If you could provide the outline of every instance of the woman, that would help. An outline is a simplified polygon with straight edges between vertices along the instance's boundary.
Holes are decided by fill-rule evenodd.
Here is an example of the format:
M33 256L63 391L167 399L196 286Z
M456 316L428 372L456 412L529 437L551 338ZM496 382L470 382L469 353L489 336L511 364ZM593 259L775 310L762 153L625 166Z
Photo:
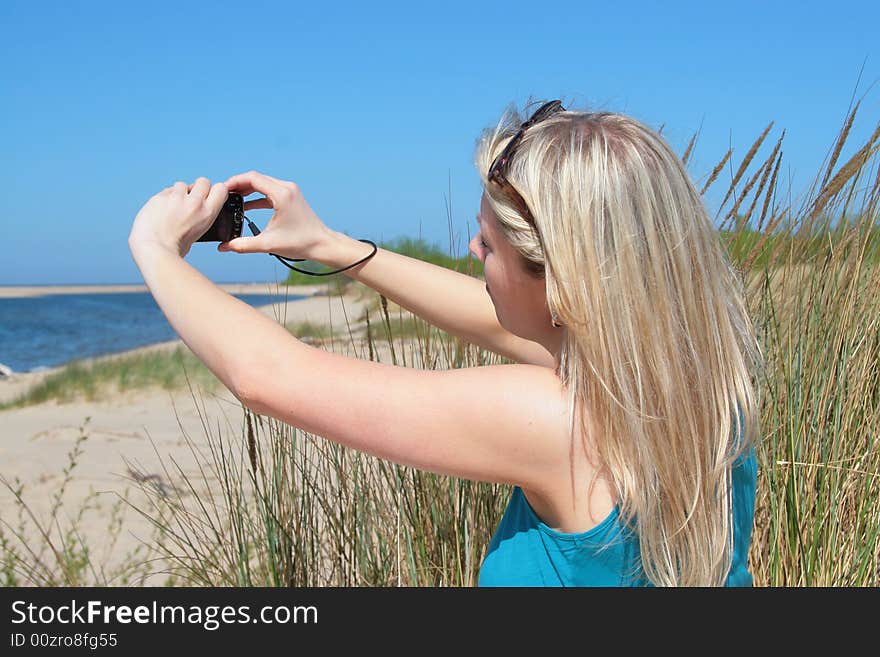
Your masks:
M631 118L616 114L567 111L557 100L543 105L526 122L510 111L478 141L476 162L484 188L471 252L483 262L486 282L365 244L329 229L313 212L296 185L251 171L214 185L202 177L189 186L179 182L151 198L136 217L128 244L150 290L180 337L247 407L328 439L397 463L445 475L514 485L513 494L481 568L480 585L751 585L747 556L754 511L757 401L751 378L761 359L738 277L728 263L701 200L679 160L658 134ZM273 253L346 268L346 273L442 329L514 360L517 364L435 371L409 369L344 357L305 345L268 317L223 292L183 260L193 242L208 229L230 191L264 194L244 207L276 209L263 233L218 245L222 251ZM301 371L311 373L308 387L297 382Z

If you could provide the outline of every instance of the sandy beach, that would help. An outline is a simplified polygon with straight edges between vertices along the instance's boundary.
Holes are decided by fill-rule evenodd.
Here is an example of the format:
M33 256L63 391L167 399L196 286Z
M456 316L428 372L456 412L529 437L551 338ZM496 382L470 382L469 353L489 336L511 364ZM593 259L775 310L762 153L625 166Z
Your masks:
M61 518L74 517L92 490L98 493L92 509L83 515L78 527L84 539L94 550L94 559L108 569L127 560L129 552L151 535L148 521L129 508L125 513L123 529L115 546L108 545L108 525L111 507L128 488L135 498L141 494L134 485L126 461L140 463L139 468L161 486L179 486L182 482L170 480L159 462L173 457L187 472L196 473L199 467L183 436L188 436L196 443L206 444L205 427L226 427L234 435L240 435L244 414L240 401L222 387L215 393L196 391L196 400L188 389L170 392L156 388L112 394L98 401L48 402L23 408L0 411L0 475L10 483L19 480L24 487L23 499L44 522L68 461L68 454L83 431L87 436L72 479L65 492ZM313 294L308 298L265 306L259 310L285 324L303 321L334 327L334 352L356 355L344 346L357 327L356 321L367 302L357 300L361 295L326 296L323 286L314 288L290 288L290 294ZM12 399L54 369L36 373L18 374L0 382L0 399ZM10 491L0 485L0 519L15 527L19 509ZM183 344L179 339L135 350L172 349ZM387 352L378 359L390 362ZM145 584L162 584L159 579Z

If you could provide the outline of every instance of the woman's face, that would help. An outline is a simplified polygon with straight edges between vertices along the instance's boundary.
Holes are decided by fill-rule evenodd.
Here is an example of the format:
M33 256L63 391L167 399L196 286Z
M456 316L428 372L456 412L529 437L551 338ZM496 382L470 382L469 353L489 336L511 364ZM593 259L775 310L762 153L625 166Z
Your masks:
M469 251L483 263L487 291L495 307L496 315L501 325L515 335L540 343L546 347L558 339L551 324L551 318L546 302L545 280L534 278L524 271L518 255L500 234L496 217L484 192L481 198L480 212L477 216L479 231L469 244Z

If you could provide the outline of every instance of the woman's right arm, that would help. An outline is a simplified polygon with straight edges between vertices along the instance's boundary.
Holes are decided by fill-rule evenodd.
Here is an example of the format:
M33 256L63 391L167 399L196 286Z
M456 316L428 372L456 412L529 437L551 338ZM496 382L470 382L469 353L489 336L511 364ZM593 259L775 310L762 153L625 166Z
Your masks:
M516 336L502 327L496 316L494 306L481 280L434 264L378 248L376 254L365 262L342 273L370 287L394 302L442 330L520 363L555 368L553 356L540 344ZM255 192L263 193L266 198L246 201L244 209L275 208L275 213L259 236L241 237L219 245L218 250L245 253L262 252L319 262L335 269L346 267L373 253L371 246L328 228L309 205L296 184L251 171L227 179L228 188L245 196Z
M365 262L343 273L375 290L387 298L444 331L519 363L555 368L555 363L552 355L540 344L519 337L506 330L498 321L493 304L481 280L441 266L379 248L374 256ZM313 259L334 269L346 267L370 254L374 247L332 230L327 238L313 250Z

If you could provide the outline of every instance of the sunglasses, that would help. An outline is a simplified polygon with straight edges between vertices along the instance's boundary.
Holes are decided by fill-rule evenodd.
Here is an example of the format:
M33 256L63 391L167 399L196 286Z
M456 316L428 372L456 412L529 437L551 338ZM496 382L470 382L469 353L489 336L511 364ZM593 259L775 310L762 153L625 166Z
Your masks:
M504 170L511 158L514 151L521 141L526 130L530 127L556 114L566 110L558 99L544 104L526 121L521 125L518 131L505 147L501 154L496 158L489 170L487 178L489 182L495 184L504 190L509 199L517 206L522 216L534 226L534 218L525 201L507 180L504 174Z

